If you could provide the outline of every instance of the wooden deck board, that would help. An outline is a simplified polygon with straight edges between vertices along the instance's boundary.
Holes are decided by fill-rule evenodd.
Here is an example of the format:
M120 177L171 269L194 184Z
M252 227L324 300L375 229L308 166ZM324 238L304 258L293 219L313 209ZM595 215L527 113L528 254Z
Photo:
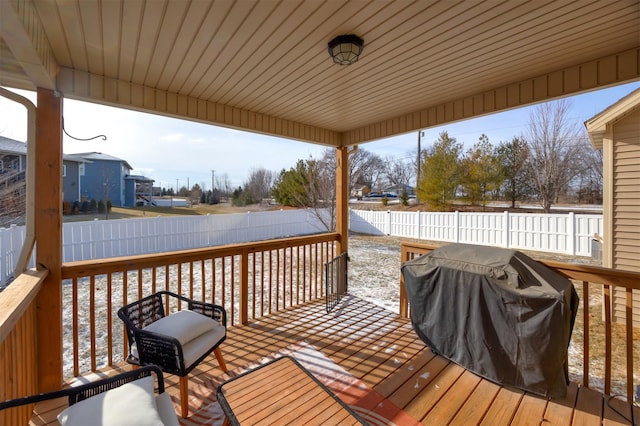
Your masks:
M485 380L481 380L478 384L464 404L457 413L450 423L451 425L462 426L479 424L483 419L498 393L500 389L500 386L492 382Z
M567 390L567 396L563 399L552 399L547 406L544 416L545 424L560 426L567 426L571 424L573 408L575 405L578 391L578 387L575 383L571 383Z
M229 328L227 339L221 347L228 369L239 368L302 340L313 346L336 363L408 413L425 424L467 425L471 424L502 425L541 424L548 425L631 424L606 404L606 399L601 393L572 384L565 399L549 400L512 388L505 388L482 378L434 354L414 333L409 321L379 307L349 296L332 313L326 313L324 301L311 303L252 321L248 324ZM190 377L190 387L222 375L215 357L211 356L197 368ZM55 416L65 405L41 405L37 407L39 417L33 424L55 423ZM164 375L168 393L177 397L179 393L178 378L172 375ZM631 415L632 407L623 401L615 400L610 404L623 414Z

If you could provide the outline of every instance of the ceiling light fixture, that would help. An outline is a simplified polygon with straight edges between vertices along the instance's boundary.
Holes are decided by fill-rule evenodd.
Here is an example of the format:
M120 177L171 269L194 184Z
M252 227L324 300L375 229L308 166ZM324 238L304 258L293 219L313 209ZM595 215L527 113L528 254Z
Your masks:
M357 61L363 49L363 40L357 36L351 34L347 35L341 35L336 37L328 43L328 49L329 53L333 59L334 63L342 65L349 65Z

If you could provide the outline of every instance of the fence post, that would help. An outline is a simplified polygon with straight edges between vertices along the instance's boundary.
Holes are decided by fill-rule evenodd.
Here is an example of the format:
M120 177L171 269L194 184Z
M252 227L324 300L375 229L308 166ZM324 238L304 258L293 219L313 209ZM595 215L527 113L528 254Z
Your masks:
M510 232L509 213L508 211L504 211L503 220L504 220L503 231L503 237L502 241L503 247L508 248L509 248L509 243L510 239L509 236Z
M416 212L417 216L417 234L416 238L419 239L421 239L421 215L419 210Z
M391 215L391 211L389 210L387 210L387 222L386 226L387 230L386 235L391 235L392 225Z
M576 238L577 238L575 230L576 229L575 222L575 216L574 212L569 212L567 220L567 241L566 239L568 245L567 250L568 254L575 256Z
M455 211L454 216L454 230L455 234L454 241L455 243L459 243L460 239L460 213L459 211Z

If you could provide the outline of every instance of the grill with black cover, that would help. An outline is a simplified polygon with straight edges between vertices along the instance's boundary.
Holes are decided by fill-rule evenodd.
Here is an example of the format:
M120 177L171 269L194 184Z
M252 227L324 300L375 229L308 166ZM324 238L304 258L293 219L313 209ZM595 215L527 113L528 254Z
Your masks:
M411 309L412 322L415 332L433 351L483 377L506 386L514 386L527 391L550 397L565 397L568 382L567 353L578 305L578 296L571 282L563 276L520 252L501 248L462 244L451 244L404 263L401 269Z

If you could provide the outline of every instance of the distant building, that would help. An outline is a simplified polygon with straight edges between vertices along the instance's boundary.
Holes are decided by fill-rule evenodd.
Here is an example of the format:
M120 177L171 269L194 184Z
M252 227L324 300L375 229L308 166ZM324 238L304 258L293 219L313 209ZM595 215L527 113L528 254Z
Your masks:
M386 194L390 194L395 195L399 197L402 195L403 191L406 191L408 197L414 197L415 195L414 187L404 184L398 184L396 185L395 185L384 188L383 192Z
M137 205L152 204L152 185L154 180L138 175L131 175L132 168L127 161L110 155L97 152L81 153L69 155L81 162L80 171L81 188L80 199L91 199L109 201L115 206L133 207Z
M0 136L0 227L16 224L23 224L26 212L26 181L27 159L27 143ZM63 199L80 200L80 177L79 173L82 161L68 155L63 155L63 174L62 179Z
M138 175L129 175L124 177L125 187L125 206L129 207L138 206L155 205L153 198L153 186L154 180Z
M151 205L153 180L140 175L131 175L132 168L127 161L106 154L95 152L73 154L63 154L62 191L62 200L70 203L93 200L111 201L112 205L131 207L142 204ZM0 222L0 226L24 223L26 192L27 143L0 136L0 214L4 219Z
M130 174L132 167L124 160L110 155L96 152L70 154L70 156L82 162L80 169L80 181L81 185L80 200L89 200L93 199L97 200L110 201L115 206L125 206L125 177Z

